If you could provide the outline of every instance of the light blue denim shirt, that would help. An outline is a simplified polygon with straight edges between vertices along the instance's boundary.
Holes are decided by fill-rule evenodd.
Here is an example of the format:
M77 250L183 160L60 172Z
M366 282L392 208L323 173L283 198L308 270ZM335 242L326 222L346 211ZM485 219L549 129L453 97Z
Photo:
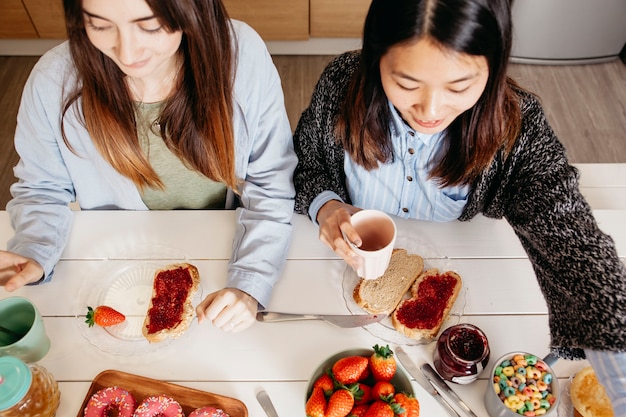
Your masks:
M99 154L81 121L79 105L74 105L65 116L65 133L76 154L70 151L63 141L61 133L62 106L65 94L73 89L77 79L67 41L46 53L35 66L25 86L19 111L14 145L21 159L13 171L18 180L11 188L13 198L7 205L15 235L7 244L8 250L35 259L45 270L45 281L49 280L65 246L72 223L72 213L67 204L77 200L82 210L147 210L134 183L119 173ZM291 240L294 189L291 177L297 161L293 148L291 130L285 108L280 78L262 39L246 24L233 20L238 52L234 94L234 128L237 177L243 180L238 197L229 189L225 209L237 209L237 224L228 271L227 286L238 288L250 294L263 306L267 305L274 284L280 276Z
M429 178L430 163L440 146L441 133L428 135L417 132L404 122L391 103L389 103L392 119L390 128L393 151L393 160L383 164L379 164L378 168L369 171L357 164L346 154L344 160L344 168L347 188L352 205L361 208L377 209L399 217L440 222L444 222L458 219L466 204L469 186L464 185L460 186L440 187L436 180ZM328 200L342 200L335 192L324 191L314 199L309 209L310 219L316 219L319 210Z

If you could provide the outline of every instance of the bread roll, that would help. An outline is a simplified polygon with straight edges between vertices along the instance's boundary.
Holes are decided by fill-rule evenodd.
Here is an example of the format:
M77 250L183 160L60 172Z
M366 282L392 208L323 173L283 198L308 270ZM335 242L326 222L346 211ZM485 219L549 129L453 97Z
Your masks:
M161 342L170 338L176 338L183 334L189 327L194 316L194 307L192 303L193 298L199 287L200 280L198 271L196 267L187 263L167 265L165 268L156 271L153 286L153 291L151 300L142 330L144 336L150 343Z
M372 314L381 314L379 313L391 314L407 292L413 283L421 273L424 267L423 259L418 255L410 254L404 249L395 249L392 254L389 265L385 273L379 278L372 280L368 280L360 279L353 291L353 297L356 303L363 309Z
M436 268L425 271L417 278L411 288L411 298L401 302L392 315L392 322L397 331L410 338L418 340L423 339L432 339L437 335L443 323L446 319L462 287L462 281L460 276L452 271L441 273Z
M573 379L570 388L570 396L575 410L583 417L613 417L614 415L611 402L605 391L604 387L600 384L591 366L588 366L577 373Z

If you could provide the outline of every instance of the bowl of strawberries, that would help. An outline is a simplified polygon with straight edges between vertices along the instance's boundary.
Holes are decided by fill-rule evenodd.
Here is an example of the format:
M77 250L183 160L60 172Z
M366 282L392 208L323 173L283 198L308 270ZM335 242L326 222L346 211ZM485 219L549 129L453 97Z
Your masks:
M348 416L365 417L418 417L420 407L408 375L396 363L393 351L387 346L374 345L372 349L352 349L339 352L327 358L317 367L309 381L305 401L306 417L344 417Z

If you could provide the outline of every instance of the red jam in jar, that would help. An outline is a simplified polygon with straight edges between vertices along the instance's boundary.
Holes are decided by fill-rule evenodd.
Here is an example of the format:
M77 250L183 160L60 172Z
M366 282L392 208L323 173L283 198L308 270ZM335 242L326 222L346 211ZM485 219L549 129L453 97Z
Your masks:
M464 323L447 328L440 336L437 342L433 357L434 365L438 373L446 380L456 383L463 384L467 384L475 381L488 363L490 353L488 341L484 332L474 325Z

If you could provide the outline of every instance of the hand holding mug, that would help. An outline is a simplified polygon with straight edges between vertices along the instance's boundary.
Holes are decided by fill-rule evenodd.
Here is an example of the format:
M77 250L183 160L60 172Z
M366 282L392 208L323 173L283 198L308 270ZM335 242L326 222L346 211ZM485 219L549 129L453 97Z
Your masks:
M358 234L354 229L351 223L351 215L361 210L356 207L336 200L331 200L322 206L318 213L317 220L319 227L319 239L328 246L354 269L358 268L360 262L360 258L353 250L353 245L349 245L344 238L346 235L351 242L360 244Z
M322 206L318 213L317 220L320 232L320 240L326 244L336 253L344 259L357 273L359 277L367 279L375 279L382 275L387 269L395 243L397 231L393 219L383 212L376 210L362 210L348 204L335 200L331 200Z
M344 234L347 242L353 245L352 250L360 257L360 261L356 271L359 277L365 279L376 279L384 274L389 264L395 243L397 231L395 224L392 218L383 212L376 210L361 210L352 215L351 220L351 224L359 237L360 245L350 241L349 235Z

